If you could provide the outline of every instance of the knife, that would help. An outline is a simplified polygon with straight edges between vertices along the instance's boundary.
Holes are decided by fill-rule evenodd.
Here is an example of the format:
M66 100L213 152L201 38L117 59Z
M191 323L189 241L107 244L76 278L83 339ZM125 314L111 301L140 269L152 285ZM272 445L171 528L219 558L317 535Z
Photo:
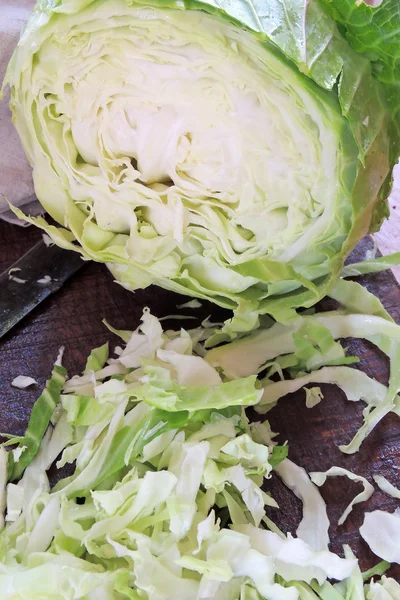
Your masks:
M47 245L42 239L9 268L0 275L0 338L44 300L50 295L60 289L64 282L84 266L85 262L78 253L62 249L55 245Z

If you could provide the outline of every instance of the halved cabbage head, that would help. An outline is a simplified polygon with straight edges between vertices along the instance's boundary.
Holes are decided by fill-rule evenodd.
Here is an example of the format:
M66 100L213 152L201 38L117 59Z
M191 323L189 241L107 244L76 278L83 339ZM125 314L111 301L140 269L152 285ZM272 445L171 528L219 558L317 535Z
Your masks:
M218 1L218 10L211 4L197 3L184 10L181 2L166 9L151 1L142 6L129 0L49 0L40 3L24 31L8 70L14 120L32 167L37 196L50 215L69 231L52 228L39 219L35 223L47 230L57 243L81 251L84 256L106 263L119 283L131 290L152 284L209 300L236 311L236 328L253 327L259 313L269 313L283 320L294 307L311 305L324 295L352 246L384 212L381 201L387 194L390 165L387 129L389 114L379 83L372 77L370 63L352 50L318 2L311 1L306 17L307 37L303 50L301 37L306 31L298 27L299 9L284 17L285 0L271 3L283 10L268 12L268 1L252 14L244 0Z

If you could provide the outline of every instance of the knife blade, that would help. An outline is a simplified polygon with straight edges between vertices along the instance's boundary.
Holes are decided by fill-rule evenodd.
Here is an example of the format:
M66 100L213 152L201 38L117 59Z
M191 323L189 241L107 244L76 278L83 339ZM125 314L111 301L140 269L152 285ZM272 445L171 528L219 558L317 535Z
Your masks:
M46 245L42 239L9 268L0 275L0 338L44 300L50 295L58 291L67 280L85 265L79 254L72 251L65 250L55 245Z

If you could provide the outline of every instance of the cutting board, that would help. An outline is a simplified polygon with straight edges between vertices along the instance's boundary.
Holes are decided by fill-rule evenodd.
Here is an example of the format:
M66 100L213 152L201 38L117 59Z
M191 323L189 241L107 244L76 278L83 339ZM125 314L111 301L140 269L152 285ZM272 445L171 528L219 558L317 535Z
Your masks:
M47 300L0 342L0 431L22 434L26 427L32 405L49 375L60 346L65 345L64 364L71 376L82 371L90 349L106 342L120 343L101 323L104 318L116 328L133 329L137 327L144 306L148 306L156 316L180 313L175 306L185 301L183 297L153 287L134 293L128 292L114 282L104 265L89 263L55 295ZM400 419L393 415L387 415L364 443L359 453L350 456L342 455L337 446L349 441L361 423L363 404L347 402L344 394L334 386L323 385L324 400L312 409L305 408L305 393L301 391L282 400L270 413L270 420L273 431L280 432L279 442L289 441L289 457L308 471L325 470L334 465L341 466L367 478L372 483L373 474L382 474L400 488ZM359 559L363 570L373 566L378 560L370 551L358 534L364 512L379 509L391 511L400 506L399 502L377 490L368 502L357 505L343 526L336 526L340 514L362 486L341 478L330 478L322 489L331 522L331 549L340 554L343 543L349 544ZM40 232L33 228L20 228L0 222L0 272L8 267L40 239ZM269 509L269 516L285 531L294 532L301 517L301 503L273 476L267 486L279 503L280 509ZM358 280L377 295L396 321L400 324L400 288L390 272L384 272ZM368 343L357 340L349 343L350 353L361 357L360 367L383 383L388 383L388 362L383 355ZM13 388L10 381L20 374L35 377L39 386L24 391ZM211 314L213 320L225 317L226 313L208 303L200 309L185 312L203 318ZM355 258L361 260L370 241L366 238L359 246ZM400 580L400 565L391 569L390 574ZM322 309L330 308L326 301L320 304ZM188 321L187 326L193 326L197 321ZM177 321L174 326L180 327L183 322Z

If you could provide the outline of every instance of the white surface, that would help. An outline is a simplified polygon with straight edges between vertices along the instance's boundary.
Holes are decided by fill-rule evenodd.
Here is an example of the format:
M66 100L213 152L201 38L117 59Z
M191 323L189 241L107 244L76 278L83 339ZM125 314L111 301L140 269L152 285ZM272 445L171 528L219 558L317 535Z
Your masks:
M11 112L8 105L8 88L5 92L4 99L0 101L0 214L8 207L4 196L8 198L11 203L18 205L27 204L34 192L30 167L26 159L17 134L11 122ZM0 83L3 80L7 65L19 38L20 30L28 18L35 3L35 0L0 0Z
M374 236L378 246L382 254L388 254L400 251L400 164L395 167L395 180L389 202L391 212L390 217L383 225L379 232ZM400 266L393 268L393 273L400 284Z

